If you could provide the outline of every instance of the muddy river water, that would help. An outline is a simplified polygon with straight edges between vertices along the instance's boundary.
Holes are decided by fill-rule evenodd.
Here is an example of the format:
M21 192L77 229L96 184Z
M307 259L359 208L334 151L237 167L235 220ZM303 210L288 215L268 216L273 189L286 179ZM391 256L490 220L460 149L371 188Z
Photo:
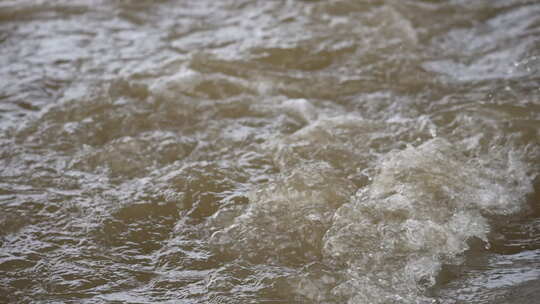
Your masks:
M434 303L539 303L540 284L540 3L535 0L310 0L168 0L152 1L118 0L0 0L0 303L347 303L351 304Z

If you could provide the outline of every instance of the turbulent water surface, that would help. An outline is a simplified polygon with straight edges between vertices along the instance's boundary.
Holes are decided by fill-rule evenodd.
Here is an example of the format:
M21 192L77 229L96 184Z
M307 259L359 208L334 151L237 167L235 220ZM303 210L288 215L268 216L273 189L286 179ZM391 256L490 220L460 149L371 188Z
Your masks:
M540 3L535 0L397 0L393 1L345 0L170 0L152 1L118 0L1 0L0 13L0 302L5 303L420 303L513 303L520 297L515 288L532 287L528 292L540 296Z

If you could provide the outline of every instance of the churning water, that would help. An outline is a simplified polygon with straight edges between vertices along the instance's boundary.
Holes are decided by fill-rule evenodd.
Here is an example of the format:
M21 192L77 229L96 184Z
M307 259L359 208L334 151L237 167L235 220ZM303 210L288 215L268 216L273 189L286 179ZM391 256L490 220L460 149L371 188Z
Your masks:
M13 303L425 303L535 303L540 292L540 6L536 0L397 0L393 1L345 0L170 0L152 1L108 0L2 0L0 10L0 302Z

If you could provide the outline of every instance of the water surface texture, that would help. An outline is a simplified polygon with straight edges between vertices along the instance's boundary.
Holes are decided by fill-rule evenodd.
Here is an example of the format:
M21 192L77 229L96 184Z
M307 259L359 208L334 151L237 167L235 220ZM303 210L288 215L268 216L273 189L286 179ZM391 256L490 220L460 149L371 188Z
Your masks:
M363 0L214 0L108 1L64 0L1 0L0 15L0 303L281 303L376 304L533 303L540 293L540 2L520 0L375 1Z

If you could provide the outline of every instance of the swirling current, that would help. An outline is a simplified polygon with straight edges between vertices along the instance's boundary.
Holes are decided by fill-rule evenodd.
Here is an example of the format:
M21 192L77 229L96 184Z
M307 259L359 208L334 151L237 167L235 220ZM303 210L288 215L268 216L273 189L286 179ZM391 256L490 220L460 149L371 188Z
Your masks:
M0 303L323 303L327 304L456 303L536 303L540 295L540 2L531 0L380 0L148 0L2 0L0 10Z

